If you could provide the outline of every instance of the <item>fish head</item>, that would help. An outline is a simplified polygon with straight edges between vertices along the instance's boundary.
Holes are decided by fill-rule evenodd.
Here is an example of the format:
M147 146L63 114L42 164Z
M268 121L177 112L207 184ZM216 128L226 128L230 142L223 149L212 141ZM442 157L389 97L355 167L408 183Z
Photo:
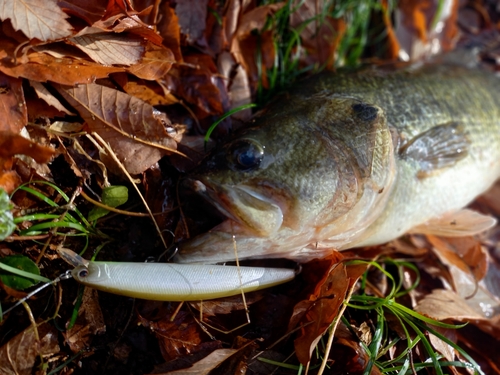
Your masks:
M362 199L368 180L375 186L386 183L387 163L389 156L391 137L381 108L366 105L357 99L323 94L307 99L293 97L275 104L261 112L249 126L237 132L231 140L220 147L209 157L187 178L185 184L204 197L226 216L227 220L199 238L181 245L180 261L194 261L217 262L228 256L234 260L232 235L237 237L239 257L273 257L274 253L283 253L284 257L294 258L288 251L317 240L317 235L343 217L342 230L350 230L346 217ZM252 244L251 249L241 245L247 240Z

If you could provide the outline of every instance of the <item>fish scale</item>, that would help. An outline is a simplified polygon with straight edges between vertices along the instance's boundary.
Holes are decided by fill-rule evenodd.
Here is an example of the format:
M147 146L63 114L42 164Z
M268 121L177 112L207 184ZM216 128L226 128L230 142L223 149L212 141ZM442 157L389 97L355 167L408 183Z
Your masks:
M462 208L487 189L500 175L500 83L496 74L479 68L450 63L429 63L394 67L371 67L352 72L324 73L300 82L295 87L265 108L244 130L237 132L227 144L217 149L188 179L204 186L202 193L210 202L230 216L227 221L189 241L181 243L177 261L210 263L234 260L233 235L236 239L239 259L283 257L303 262L326 255L331 251L384 243L410 231L425 233L453 235L469 235L483 231L496 222L492 219ZM254 149L263 149L263 157L253 159L254 165L243 172L235 157L239 151L235 144L251 144ZM258 210L251 206L251 202L258 203Z

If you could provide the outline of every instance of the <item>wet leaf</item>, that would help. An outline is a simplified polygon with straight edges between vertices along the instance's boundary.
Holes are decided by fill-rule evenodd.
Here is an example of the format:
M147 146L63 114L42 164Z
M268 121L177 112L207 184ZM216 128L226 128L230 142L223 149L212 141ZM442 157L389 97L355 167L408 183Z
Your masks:
M87 54L90 58L96 62L106 66L115 65L120 65L129 66L139 62L144 53L143 39L132 35L105 32L97 28L90 27L84 29L73 37L69 39L75 46Z
M36 264L29 258L19 254L8 256L0 259L0 262L14 268L39 276L40 272ZM23 290L30 287L38 282L38 281L8 272L2 269L0 272L0 278L1 282L11 288L18 290Z
M304 310L304 316L300 323L305 326L301 330L301 335L294 341L297 358L305 366L310 360L315 347L336 317L343 302L346 295L349 284L345 267L343 263L333 266L325 279L318 284L313 294L309 296L309 300L301 301L295 306L294 311Z
M106 205L114 208L119 206L127 202L128 198L128 191L127 187L123 186L109 186L104 189L102 193L101 202ZM106 215L110 211L106 209L101 207L93 207L90 212L88 218L89 221L94 221Z
M0 126L0 132L8 131L14 133L18 133L27 123L27 112L22 83L20 79L13 78L1 73L0 74L0 116L3 120Z
M0 188L0 241L3 241L6 237L11 235L14 230L16 226L13 220L13 215L11 211L11 205L10 200L8 195L4 189Z
M178 0L175 10L178 18L178 22L182 33L186 35L189 44L194 44L197 40L201 39L206 26L207 8L208 0Z
M92 131L97 133L108 143L130 174L139 174L154 164L169 151L139 141L157 144L161 147L165 147L173 151L176 149L176 142L166 133L166 128L170 126L170 121L162 114L146 103L125 93L103 86L95 84L90 84L72 88L57 86L58 90L64 97L79 113L85 120Z
M56 0L0 0L0 19L5 20L9 18L15 30L20 30L30 39L35 38L44 41L53 40L69 36L72 32L72 26L66 21L67 15L58 7Z
M33 327L29 327L13 338L0 348L0 373L3 375L30 375L34 373L34 368L35 362L39 355L47 356L60 352L57 335L58 331L52 324L45 323L37 327L40 341L37 341Z

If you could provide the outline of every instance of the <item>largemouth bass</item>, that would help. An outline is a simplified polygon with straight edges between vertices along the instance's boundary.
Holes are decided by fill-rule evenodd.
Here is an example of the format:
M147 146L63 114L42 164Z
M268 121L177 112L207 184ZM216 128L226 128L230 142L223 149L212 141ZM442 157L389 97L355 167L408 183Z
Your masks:
M182 244L176 261L210 263L234 260L234 242L240 259L281 257L303 262L324 256L333 249L341 250L355 247L382 244L410 231L455 236L475 234L494 225L495 219L462 208L487 189L500 175L500 81L495 74L478 68L445 63L412 65L395 70L373 67L350 73L325 73L302 82L259 113L248 126L235 134L232 140L215 151L190 177L189 184L227 216L227 220L209 231Z

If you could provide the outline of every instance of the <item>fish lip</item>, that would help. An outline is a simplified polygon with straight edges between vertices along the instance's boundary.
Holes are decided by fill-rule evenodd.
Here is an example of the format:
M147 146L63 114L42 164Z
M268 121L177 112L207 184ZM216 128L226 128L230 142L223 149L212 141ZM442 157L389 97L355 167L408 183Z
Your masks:
M211 187L210 183L201 181L200 179L195 179L189 178L185 180L185 184L193 191L204 198L208 202L212 205L229 219L238 222L238 220L231 212L223 203L220 199L216 191Z
M283 211L279 204L272 199L265 196L250 186L244 185L230 185L214 183L207 178L201 179L192 179L187 179L190 188L196 193L200 195L227 217L229 221L238 223L236 231L240 234L249 234L256 231L240 217L234 213L230 203L232 199L243 201L245 196L253 198L269 207L271 212L277 217L274 227L274 232L280 228L283 221ZM223 223L214 228L220 227Z

